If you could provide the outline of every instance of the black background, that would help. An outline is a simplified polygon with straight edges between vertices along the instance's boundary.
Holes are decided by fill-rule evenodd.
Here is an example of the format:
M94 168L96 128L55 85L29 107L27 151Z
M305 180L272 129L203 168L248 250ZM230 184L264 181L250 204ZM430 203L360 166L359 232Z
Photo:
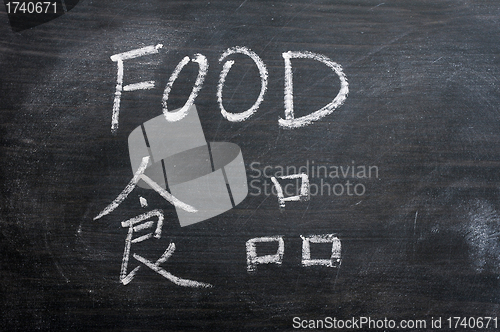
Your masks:
M360 316L400 320L455 316L497 316L500 304L499 154L498 115L499 92L500 6L497 1L446 0L442 1L97 1L85 0L55 20L21 32L12 32L5 10L0 16L1 193L0 258L0 327L4 330L234 330L292 330L292 318L319 319L329 316L345 319ZM196 225L180 228L174 209L150 192L138 188L114 213L94 222L93 218L122 191L132 177L126 137L136 126L160 114L163 89L179 60L197 53L207 56L210 66L203 88L195 101L207 141L228 141L240 145L250 181L250 164L300 166L312 161L319 165L377 165L380 177L362 180L367 189L364 196L313 196L309 202L287 204L285 213L280 213L275 196L249 196L234 209ZM343 66L351 90L343 107L308 127L286 130L279 127L277 118L284 117L283 95L284 71L283 51L308 51L324 55ZM118 282L126 232L119 223L146 211L139 206L139 195L147 197L151 206L163 208L166 218L162 239L144 246L152 258L174 241L178 249L163 267L174 275L214 284L212 289L189 289L177 286L144 267L127 287ZM244 122L232 123L221 116L216 97L221 53L232 46L245 46L260 55L269 72L269 88L257 113ZM329 102L338 92L338 78L323 65L310 60L293 60L296 116L307 114ZM261 87L258 72L250 58L237 56L224 88L224 105L228 111L239 112L252 106ZM116 137L110 131L117 65L109 59L111 55L159 43L164 45L159 54L125 61L125 84L155 79L155 89L123 93L119 127ZM341 268L301 267L301 235L336 233L342 242ZM283 235L286 241L283 266L259 266L256 274L247 274L245 242L253 237ZM168 101L169 110L183 106L196 77L197 65L191 62L181 74Z

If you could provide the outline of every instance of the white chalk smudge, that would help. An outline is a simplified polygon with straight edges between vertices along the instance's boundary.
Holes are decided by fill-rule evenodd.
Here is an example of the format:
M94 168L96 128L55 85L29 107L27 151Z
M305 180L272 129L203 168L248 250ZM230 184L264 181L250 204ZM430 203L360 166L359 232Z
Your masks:
M305 126L330 114L337 108L343 104L347 97L348 93L348 84L347 79L340 65L323 55L305 51L306 52L295 52L289 51L282 54L285 64L285 84L284 93L285 119L279 118L279 125L285 128L296 128ZM291 60L293 58L302 58L313 59L322 62L334 71L340 79L340 89L336 97L329 103L320 109L314 112L299 118L294 118L293 93L293 74Z
M142 196L140 197L139 198L141 206L142 207L144 208L148 206L148 204L147 200L143 197Z
M198 75L192 90L186 102L182 108L175 112L169 112L168 110L167 101L173 85L182 69L190 62L189 56L184 57L175 68L165 88L162 101L163 112L167 121L172 122L178 121L184 118L188 114L189 110L202 87L206 75L209 67L207 58L201 54L195 54L195 57L191 61L198 63L199 67Z
M465 232L465 239L469 247L469 256L476 271L480 273L486 270L500 273L500 243L499 239L500 235L500 216L492 206L486 202L481 201L477 201L476 206L473 210L469 212L469 222L463 226L462 231Z
M229 55L237 53L243 54L249 56L257 66L261 80L261 89L258 97L254 104L247 110L243 112L235 114L236 113L230 113L226 111L223 105L223 100L222 93L226 78L234 62L233 60L229 60L224 63L219 79L217 91L217 98L222 115L228 120L234 122L240 122L245 120L254 114L258 109L264 98L267 89L268 79L268 71L263 61L256 53L245 47L238 46L227 49L221 56L218 62L222 62Z

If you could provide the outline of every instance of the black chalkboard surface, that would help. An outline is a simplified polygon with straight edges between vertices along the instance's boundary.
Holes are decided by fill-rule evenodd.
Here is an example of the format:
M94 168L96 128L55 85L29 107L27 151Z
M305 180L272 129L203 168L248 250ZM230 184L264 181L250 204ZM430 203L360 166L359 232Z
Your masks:
M500 304L499 104L500 8L497 1L444 0L440 1L270 1L256 0L234 1L105 1L83 0L58 18L19 32L11 27L5 6L0 11L1 205L0 236L0 329L26 331L189 331L287 331L316 328L361 330L497 330ZM199 212L187 212L181 201ZM190 213L205 213L195 220Z

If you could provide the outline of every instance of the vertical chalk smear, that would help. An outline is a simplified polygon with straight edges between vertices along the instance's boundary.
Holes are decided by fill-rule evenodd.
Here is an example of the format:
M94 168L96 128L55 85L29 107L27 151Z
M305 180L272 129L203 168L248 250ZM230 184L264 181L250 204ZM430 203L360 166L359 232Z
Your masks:
M228 56L232 54L239 53L249 56L257 66L261 80L261 88L260 93L256 101L251 108L243 112L236 114L227 112L224 107L222 93L226 78L234 62L232 59L224 63L219 79L217 91L217 98L222 115L228 120L234 122L240 122L245 120L254 114L258 109L264 98L267 89L268 79L268 71L262 59L254 52L245 47L237 46L226 50L220 57L219 62L221 62Z
M285 128L296 128L305 126L330 114L337 108L343 104L347 97L348 93L348 81L340 65L323 55L310 52L295 52L289 51L282 54L285 64L284 104L285 110L285 119L279 118L279 125ZM297 118L294 117L293 95L293 74L291 60L293 58L304 58L311 59L322 62L334 71L340 79L340 89L336 97L329 103L322 108L310 114Z
M468 221L461 226L461 232L469 248L468 253L472 268L478 273L482 273L486 272L500 274L500 216L492 204L484 200L478 200L472 203L471 209L468 213Z
M276 189L277 193L278 201L280 208L285 208L285 203L283 191L281 186L275 177L273 177L275 176L271 177L271 181L272 181Z
M120 104L123 87L123 77L124 71L123 60L131 59L151 54L155 54L159 52L157 51L164 46L161 44L156 44L158 45L153 45L117 54L115 54L110 57L112 61L117 62L117 82L113 106L111 126L111 132L115 135L118 129ZM151 86L151 81L147 82L143 82L138 84L127 85L125 91L131 91L145 88L150 90ZM154 81L153 84L154 87Z
M175 112L169 112L167 104L168 98L174 83L182 70L190 61L189 57L184 57L175 68L165 88L162 101L163 112L167 121L174 122L181 120L188 114L189 110L202 87L209 67L207 58L201 54L195 54L195 57L191 61L198 63L199 67L198 75L192 90L186 102L182 108Z
M118 70L117 75L117 82L116 89L113 106L112 115L111 128L111 132L115 135L118 129L119 112L123 81L123 60L119 59L115 60L112 61L117 61L117 66Z

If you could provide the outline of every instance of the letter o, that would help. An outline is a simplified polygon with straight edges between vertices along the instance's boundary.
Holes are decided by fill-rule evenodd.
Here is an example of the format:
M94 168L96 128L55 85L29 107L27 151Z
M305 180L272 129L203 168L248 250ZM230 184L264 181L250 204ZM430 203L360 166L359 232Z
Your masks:
M267 89L268 77L268 72L264 63L258 55L245 47L241 47L237 46L226 50L222 55L219 60L220 63L228 56L232 54L239 53L249 56L254 62L258 68L261 79L261 88L260 93L256 101L251 108L243 112L236 114L227 112L223 106L222 97L222 91L227 75L235 61L229 60L224 63L222 71L221 71L217 89L217 98L222 115L228 120L232 122L240 122L245 120L255 113L263 100Z
M198 75L190 95L184 106L178 111L173 113L168 111L167 105L167 101L173 85L179 74L187 63L191 62L188 56L184 57L174 70L165 88L162 100L163 112L167 121L171 122L175 122L180 120L184 118L187 114L196 97L202 86L206 75L208 71L208 63L207 59L204 55L200 54L195 54L195 57L191 61L199 63L199 68Z

